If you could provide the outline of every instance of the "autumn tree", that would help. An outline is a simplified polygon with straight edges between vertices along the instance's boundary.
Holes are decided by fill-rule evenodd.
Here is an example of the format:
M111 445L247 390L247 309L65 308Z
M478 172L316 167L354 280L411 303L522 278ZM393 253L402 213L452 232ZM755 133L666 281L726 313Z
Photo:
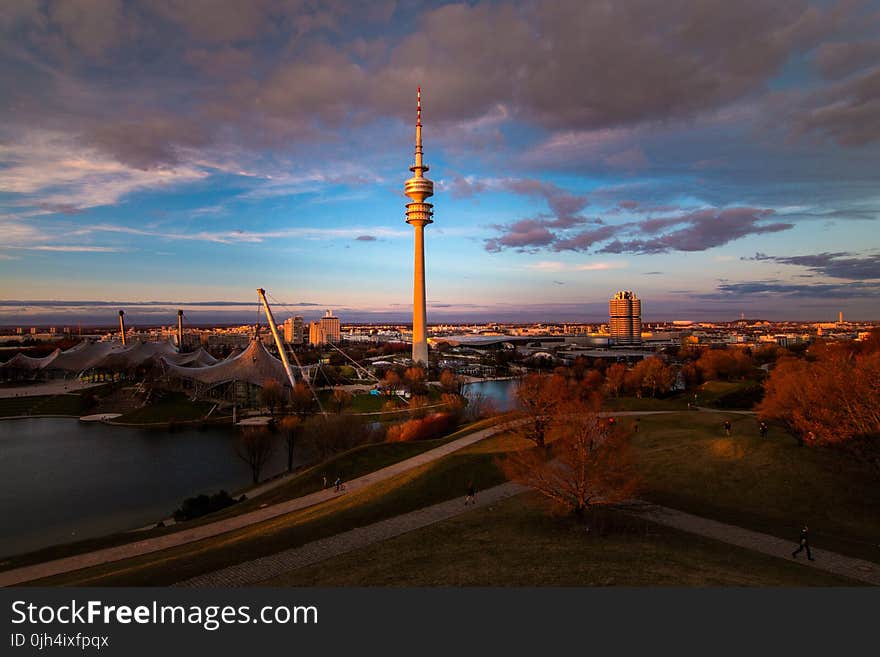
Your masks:
M416 366L412 366L405 369L404 378L407 388L411 395L424 395L427 391L425 383L426 376L425 371L422 367Z
M462 386L462 382L460 378L455 375L450 369L444 369L441 373L439 381L444 392L457 395L461 395Z
M264 427L244 427L241 432L236 447L236 455L245 462L251 470L253 484L259 484L261 473L270 460L276 450L277 444L276 436Z
M641 393L647 393L654 398L658 393L665 393L669 391L675 380L675 372L662 359L655 357L648 357L636 364L630 372L633 382L633 386Z
M376 440L380 439L372 423L365 422L361 416L347 413L340 414L316 415L310 418L303 426L302 434L304 443L314 454L318 460L323 460L333 455Z
M835 345L821 348L812 354L815 360L784 358L774 368L765 384L765 396L757 411L763 419L781 421L803 444L841 447L880 470L880 350L868 351L861 345Z
M266 379L260 391L260 400L262 404L267 407L270 415L274 417L276 409L284 404L284 392L282 386L275 379Z
M293 472L293 456L296 439L301 427L302 422L298 416L294 415L290 416L286 416L279 421L278 426L287 449L287 472Z
M617 397L623 389L626 380L627 368L625 364L621 363L615 363L606 369L605 378L605 384L608 391L613 396Z
M612 505L631 498L636 491L638 482L628 441L628 435L619 424L611 425L589 406L578 402L569 402L556 409L548 430L551 441L548 449L525 449L511 453L500 464L508 478L531 488L553 501L556 505L580 518L597 505Z
M544 375L533 373L527 375L521 379L516 389L515 395L518 407L524 416L525 420L518 428L519 433L524 437L532 441L539 447L545 447L546 434L554 414L560 405L570 397L570 393L567 381L559 375Z
M341 388L338 388L333 391L330 402L332 408L336 413L340 413L352 403L353 397L351 393Z
M384 376L382 386L391 393L397 390L400 384L400 376L395 370L389 369Z
M291 407L294 413L299 417L300 421L304 421L307 417L313 414L317 411L317 403L312 390L308 384L301 380L296 382L291 394Z

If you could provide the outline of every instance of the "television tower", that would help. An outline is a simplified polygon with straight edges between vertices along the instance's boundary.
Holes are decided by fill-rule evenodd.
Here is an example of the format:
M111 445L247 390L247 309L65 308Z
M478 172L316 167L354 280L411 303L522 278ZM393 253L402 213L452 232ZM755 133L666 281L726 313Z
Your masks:
M417 89L417 117L415 135L415 163L410 169L414 175L405 182L405 195L413 201L406 205L406 221L414 227L414 289L412 349L412 361L428 366L428 349L426 333L426 303L425 280L424 227L432 223L433 205L424 201L433 195L433 182L423 176L430 168L423 163L420 87Z

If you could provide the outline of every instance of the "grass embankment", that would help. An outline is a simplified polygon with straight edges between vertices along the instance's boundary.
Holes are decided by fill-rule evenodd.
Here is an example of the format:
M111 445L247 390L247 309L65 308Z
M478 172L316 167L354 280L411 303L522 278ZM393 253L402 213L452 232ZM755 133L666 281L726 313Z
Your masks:
M727 586L761 586L852 585L856 582L778 559L635 519L620 513L609 515L614 530L603 536L587 532L577 523L546 514L546 502L534 494L525 494L404 535L285 574L263 583L272 586Z
M280 551L463 495L471 481L481 489L501 483L504 479L496 464L497 454L522 445L521 440L507 436L499 436L376 484L363 491L342 495L334 500L232 532L157 553L32 582L39 585L168 585L193 576Z
M82 416L86 409L82 395L76 392L53 395L28 396L0 398L0 418L6 417L27 416L54 415L77 417Z
M756 418L735 414L686 412L668 415L642 417L634 440L644 478L644 489L640 496L656 503L795 541L802 523L810 524L812 541L815 546L880 562L880 490L875 472L834 451L815 448L799 447L794 439L778 427L772 427L766 439L760 439ZM725 419L732 421L732 437L726 437L721 427Z
M121 424L164 424L175 422L197 421L203 419L216 404L212 402L202 401L192 401L181 393L168 393L158 400L146 406L141 407L128 412L115 419L112 423Z
M687 410L689 405L714 408L726 410L752 410L755 404L756 389L761 385L756 381L750 379L741 381L710 381L702 384L694 389L665 396L660 398L625 396L607 398L605 405L607 410L624 411L670 411Z
M210 514L188 522L137 532L123 532L45 548L37 551L7 557L0 562L0 570L6 570L32 564L39 563L173 533L253 510L268 504L274 504L318 491L322 485L322 474L327 474L328 482L332 482L338 474L348 480L370 473L493 425L507 418L500 416L472 423L441 439L406 443L380 443L357 447L293 475L283 483L260 496L255 497L218 512ZM168 509L169 516L174 509Z

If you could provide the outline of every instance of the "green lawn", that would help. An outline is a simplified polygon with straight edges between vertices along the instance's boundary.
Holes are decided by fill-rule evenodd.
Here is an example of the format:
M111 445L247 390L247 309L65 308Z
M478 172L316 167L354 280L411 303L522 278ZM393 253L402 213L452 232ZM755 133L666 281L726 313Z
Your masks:
M517 496L494 505L343 555L290 572L263 583L270 586L726 586L767 586L854 585L853 581L788 562L632 518L621 513L611 514L607 521L614 529L603 535L585 532L581 525L547 514L544 501L533 494Z
M639 398L630 396L626 396L607 399L604 405L605 409L613 411L675 411L687 409L688 397L680 395L662 399L646 397Z
M671 415L641 417L639 433L634 436L644 478L642 497L667 506L794 540L802 523L810 524L813 543L817 546L880 562L880 489L876 473L831 450L801 447L779 427L772 427L767 439L760 438L755 417L738 414L685 412ZM732 437L723 436L723 419L730 419L733 427Z
M192 401L181 393L167 393L160 399L153 403L126 413L113 422L131 424L149 424L199 420L204 418L216 403L205 401Z
M65 415L79 417L85 410L82 397L79 393L66 393L64 394L22 397L0 398L0 417L12 417L22 415Z

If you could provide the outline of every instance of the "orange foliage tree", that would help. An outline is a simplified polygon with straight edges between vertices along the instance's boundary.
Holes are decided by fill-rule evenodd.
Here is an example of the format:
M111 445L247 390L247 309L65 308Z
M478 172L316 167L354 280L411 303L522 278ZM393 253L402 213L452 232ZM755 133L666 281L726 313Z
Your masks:
M551 441L548 449L526 449L511 453L501 463L502 469L509 479L534 489L563 509L580 517L596 505L612 505L631 498L639 486L628 441L629 435L619 424L611 425L597 414L589 405L578 402L568 402L557 409L548 431Z
M557 373L549 376L533 373L527 375L521 379L516 389L515 395L518 407L525 419L524 423L518 425L518 432L525 438L534 442L538 447L544 447L547 432L553 417L560 405L570 398L571 392L566 379Z
M606 387L609 393L616 397L619 395L625 384L627 372L627 366L621 363L615 363L606 369Z
M866 344L820 345L810 351L810 359L783 358L774 368L765 384L765 397L757 410L763 419L780 421L790 429L802 444L839 446L845 448L875 467L880 468L880 342L876 348L870 342Z

